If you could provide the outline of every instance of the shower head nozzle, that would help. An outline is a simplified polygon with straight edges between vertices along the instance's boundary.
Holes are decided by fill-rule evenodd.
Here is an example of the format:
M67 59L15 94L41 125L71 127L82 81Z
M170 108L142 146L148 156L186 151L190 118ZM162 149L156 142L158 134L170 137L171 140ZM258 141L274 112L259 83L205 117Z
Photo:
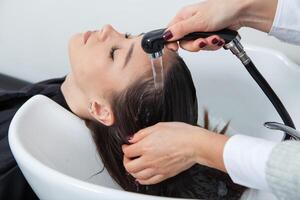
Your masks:
M167 29L158 29L146 33L143 37L141 43L141 45L144 51L149 54L153 57L155 58L160 56L162 55L162 51L164 47L165 41L163 38L164 31Z

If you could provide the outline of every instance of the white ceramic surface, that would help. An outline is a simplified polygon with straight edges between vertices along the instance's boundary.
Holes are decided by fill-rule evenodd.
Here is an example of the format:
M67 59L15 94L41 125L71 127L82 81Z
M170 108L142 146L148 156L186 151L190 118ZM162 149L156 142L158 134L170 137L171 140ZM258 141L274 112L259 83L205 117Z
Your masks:
M102 164L98 157L88 130L85 126L83 121L54 102L46 97L39 95L32 98L22 106L15 116L11 124L9 132L9 143L17 162L29 183L40 198L44 200L73 199L81 200L118 199L127 200L148 199L161 199L157 197L126 192L121 190L111 179L106 171L91 178L90 177L102 168ZM283 136L279 133L267 130L262 126L262 122L279 120L277 113L237 59L232 56L228 51L221 50L217 52L203 52L196 54L181 52L192 72L197 89L200 114L203 107L208 108L215 124L222 119L221 123L231 119L231 134L235 132L272 139L278 141ZM291 62L282 54L266 49L248 46L247 51L262 72L283 101L295 121L296 126L300 127L300 107L299 103L300 93L300 76L299 67Z

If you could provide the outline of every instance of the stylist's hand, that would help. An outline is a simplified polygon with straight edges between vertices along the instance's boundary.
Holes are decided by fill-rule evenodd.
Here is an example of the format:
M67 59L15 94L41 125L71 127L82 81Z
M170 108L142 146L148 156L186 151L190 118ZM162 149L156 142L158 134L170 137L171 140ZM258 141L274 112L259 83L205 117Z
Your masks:
M204 32L220 30L226 28L237 30L243 26L251 27L265 32L269 31L272 25L277 5L277 0L209 0L199 3L187 6L180 10L168 25L168 29L164 35L164 39L170 41L176 40L190 33L198 31ZM194 41L181 41L179 46L186 50L194 52L202 49L207 50L216 50L224 45L224 40L216 35L203 39L198 39ZM175 50L179 49L177 43L172 43L166 46L170 49Z
M205 129L179 122L167 122L165 123L159 123L151 127L146 128L136 133L130 141L131 145L123 145L122 147L124 154L124 165L126 169L139 183L144 185L155 184L175 175L189 168L196 163L226 171L223 162L223 150L227 137L223 135L212 133Z

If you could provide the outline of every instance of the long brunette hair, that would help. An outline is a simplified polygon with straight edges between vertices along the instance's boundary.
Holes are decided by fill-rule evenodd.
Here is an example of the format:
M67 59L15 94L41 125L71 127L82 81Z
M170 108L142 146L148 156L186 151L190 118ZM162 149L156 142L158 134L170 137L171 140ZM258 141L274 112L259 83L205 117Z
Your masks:
M147 78L144 77L137 81L120 93L112 95L111 102L115 119L115 123L111 126L106 126L96 121L86 120L86 124L92 132L93 137L104 166L108 171L111 176L124 190L154 195L173 197L211 199L239 199L245 188L233 183L230 178L226 173L204 166L196 164L189 169L177 175L158 184L147 186L137 185L134 178L127 173L123 165L123 153L121 148L121 144L128 143L127 138L141 129L155 124L159 122L168 122L175 121L184 122L193 125L197 125L198 117L198 110L196 92L190 72L182 58L177 55L173 60L167 64L171 65L165 71L164 82L164 86L158 89L154 87L153 79L151 76ZM208 128L208 116L206 111L204 118L204 128ZM224 133L227 127L226 125L220 133Z

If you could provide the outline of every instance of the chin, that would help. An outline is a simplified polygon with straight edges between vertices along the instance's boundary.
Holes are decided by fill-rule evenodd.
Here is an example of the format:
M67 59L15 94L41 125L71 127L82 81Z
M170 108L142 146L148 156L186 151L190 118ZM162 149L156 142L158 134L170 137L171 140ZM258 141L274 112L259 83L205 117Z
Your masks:
M75 34L70 38L69 43L69 49L72 48L74 48L79 47L84 45L83 40L83 35L82 33L79 33Z
M83 46L83 40L82 35L83 34L79 33L74 35L70 38L68 45L68 52L70 61L72 61L72 57L77 54L75 53L79 51L78 50Z

